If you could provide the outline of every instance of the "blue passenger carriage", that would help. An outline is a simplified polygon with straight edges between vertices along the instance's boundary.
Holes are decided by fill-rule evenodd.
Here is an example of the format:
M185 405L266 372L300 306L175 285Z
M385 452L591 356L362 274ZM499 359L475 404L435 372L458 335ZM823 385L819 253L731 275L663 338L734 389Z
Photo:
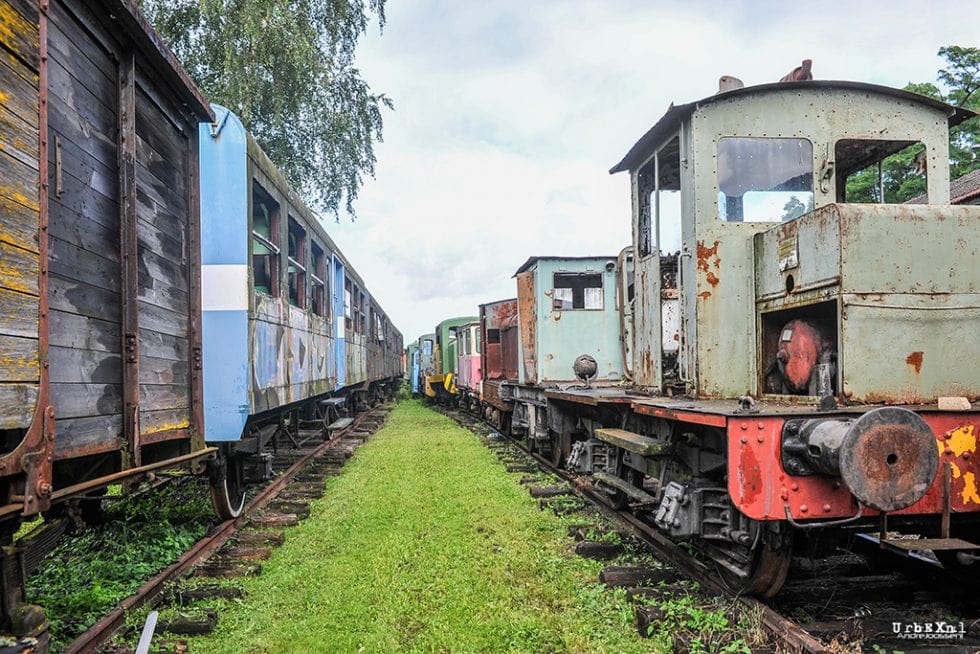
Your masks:
M244 463L248 457L262 464L265 445L285 439L295 444L347 424L355 410L392 392L401 376L402 337L368 291L365 284L320 224L233 113L216 105L214 124L201 126L202 244L202 289L206 441L220 445L224 463L217 473L226 475L215 501L220 513L233 517L241 509Z

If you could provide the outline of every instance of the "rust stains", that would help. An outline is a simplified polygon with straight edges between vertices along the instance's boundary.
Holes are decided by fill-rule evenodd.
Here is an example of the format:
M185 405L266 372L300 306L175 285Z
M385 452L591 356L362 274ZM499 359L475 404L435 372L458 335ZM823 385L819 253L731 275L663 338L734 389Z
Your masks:
M720 282L720 278L713 272L709 271L706 278L708 282L712 287L716 287L719 282Z
M703 300L707 299L711 296L711 292L709 291L703 291L697 295Z
M763 489L763 482L759 463L755 453L751 447L742 447L739 458L738 475L741 482L742 501L748 504L754 503Z
M923 358L923 351L916 351L909 354L909 355L906 359L906 363L910 365L914 368L916 374L920 374Z
M712 264L717 269L720 264L720 258L718 255L719 241L715 240L713 246L707 247L701 240L697 244L697 268L702 271L707 272Z

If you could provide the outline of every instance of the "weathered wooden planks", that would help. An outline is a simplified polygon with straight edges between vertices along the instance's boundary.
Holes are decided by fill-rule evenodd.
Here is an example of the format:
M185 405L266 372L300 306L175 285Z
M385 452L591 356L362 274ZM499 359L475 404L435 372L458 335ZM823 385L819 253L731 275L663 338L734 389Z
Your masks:
M38 41L37 8L32 6L27 0L3 0L0 4L0 44L29 67L36 71L38 67L39 52Z
M33 417L40 387L35 383L2 383L0 387L0 429L15 429L22 428L30 423Z
M49 349L51 393L57 416L56 459L117 449L121 423L121 337L119 325L119 238L115 90L116 66L109 51L58 2L51 3L49 30L49 163L50 343Z
M153 411L140 410L140 430L142 434L148 434L179 429L186 429L190 423L190 413L188 407Z
M6 335L28 338L36 338L38 333L38 298L35 296L0 288L0 331Z
M50 379L52 383L89 383L106 384L119 383L121 379L121 358L118 353L66 348L52 345L49 349L50 373Z
M12 246L5 242L0 241L0 286L9 290L37 296L38 292L38 271L39 261L37 253Z
M0 380L7 382L29 382L38 383L40 373L38 357L38 343L36 338L25 338L17 336L0 335Z
M58 419L64 419L101 416L115 414L121 412L121 383L51 383L51 397L57 402Z
M188 158L196 155L196 124L187 122L185 105L174 101L173 90L154 76L142 50L133 58L133 40L98 4L76 0L53 0L49 30L50 149L49 154L51 273L51 389L59 419L55 458L61 459L117 450L129 442L132 458L123 457L123 465L140 462L127 406L139 404L139 430L143 436L187 429L191 423L191 328L190 267L196 256L189 231L197 217L187 214L194 205L189 189ZM136 347L123 353L124 332L137 334Z
M83 249L55 237L53 232L49 238L49 263L51 275L56 275L63 279L84 283L113 292L119 293L119 286L118 263L104 257L91 251Z
M61 420L57 421L57 436L54 447L54 459L58 460L116 450L120 447L119 436L122 430L122 419L120 414L115 415Z
M109 291L85 284L77 283L71 283L66 280L61 280L65 283L57 283L59 278L52 276L49 288L49 305L52 310L52 324L51 335L52 339L61 338L55 329L55 312L65 312L77 314L84 316L95 317L118 323L119 317L118 296ZM119 346L117 341L116 350Z

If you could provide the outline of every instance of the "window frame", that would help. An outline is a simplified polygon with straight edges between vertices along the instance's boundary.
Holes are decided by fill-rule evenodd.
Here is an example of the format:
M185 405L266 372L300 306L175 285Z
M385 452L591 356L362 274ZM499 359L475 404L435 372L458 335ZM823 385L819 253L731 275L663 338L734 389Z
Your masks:
M251 285L253 293L275 298L281 297L281 290L280 257L282 253L280 247L280 228L281 206L257 179L253 178L251 196L251 218L250 261ZM265 257L267 262L266 268L269 279L269 292L263 291L257 283L255 257ZM266 208L269 230L269 237L256 230L256 217L260 207ZM256 242L268 250L267 254L254 254L254 246Z
M605 282L603 273L594 271L573 272L563 271L552 272L552 311L603 311L605 307ZM598 286L587 286L583 284L579 287L573 286L560 286L558 282L560 277L583 279L588 278L595 278L598 282ZM598 289L599 306L587 306L586 289ZM559 302L565 302L559 299L559 290L570 290L572 298L570 307L559 306ZM581 306L575 306L578 298L581 298ZM581 292L579 296L577 290Z
M311 239L310 245L312 269L310 273L310 307L313 313L326 318L328 313L326 299L328 295L326 272L326 250L320 246L315 239Z
M306 253L308 238L307 231L301 223L292 215L288 215L287 224L287 248L285 253L287 277L287 303L300 309L305 309L307 293L306 284L307 271L306 264ZM295 252L291 251L294 233L296 246ZM295 288L292 280L295 275Z
M723 224L749 223L776 224L793 219L799 214L793 215L785 214L777 218L763 219L746 219L745 196L751 193L788 193L805 207L804 213L811 211L815 205L817 187L815 178L817 170L814 160L815 150L813 140L804 136L760 136L737 134L721 136L715 141L715 159L716 163L715 180L717 202L716 219ZM808 157L803 157L801 162L805 169L799 174L782 181L782 185L798 178L809 182L809 190L801 189L777 190L775 186L768 189L757 188L745 189L741 195L728 195L723 189L722 148L724 144L736 141L744 141L767 142L772 145L778 142L796 142L800 145L804 144L809 148ZM728 216L729 197L738 201L740 216L737 220ZM747 171L751 168L747 165L732 165L731 170ZM776 157L770 157L767 161L774 161Z

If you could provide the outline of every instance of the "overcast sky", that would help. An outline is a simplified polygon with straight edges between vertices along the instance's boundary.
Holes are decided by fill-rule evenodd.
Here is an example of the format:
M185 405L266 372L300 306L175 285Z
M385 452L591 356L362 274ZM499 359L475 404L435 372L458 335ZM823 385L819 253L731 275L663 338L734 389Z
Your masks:
M862 81L900 87L911 81L934 81L943 62L935 54L942 45L980 46L980 2L889 1L761 2L598 0L390 0L383 34L373 25L359 47L358 64L372 88L393 98L396 110L385 113L384 142L377 145L377 177L366 182L356 206L358 220L325 225L409 342L446 317L476 314L478 304L517 295L512 274L530 255L614 255L630 241L628 176L606 172L673 102L682 103L715 93L719 75L735 75L748 85L775 81L810 57L815 78Z

